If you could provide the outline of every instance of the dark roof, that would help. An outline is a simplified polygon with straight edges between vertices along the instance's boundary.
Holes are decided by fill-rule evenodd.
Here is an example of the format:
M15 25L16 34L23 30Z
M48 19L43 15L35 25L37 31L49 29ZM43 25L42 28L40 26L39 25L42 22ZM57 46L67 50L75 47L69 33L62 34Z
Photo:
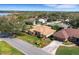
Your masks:
M35 18L31 18L27 20L25 21L27 22L31 22L35 21Z
M79 29L67 28L68 29L63 29L55 33L53 36L58 38L66 40L64 39L71 37L75 37L79 38Z

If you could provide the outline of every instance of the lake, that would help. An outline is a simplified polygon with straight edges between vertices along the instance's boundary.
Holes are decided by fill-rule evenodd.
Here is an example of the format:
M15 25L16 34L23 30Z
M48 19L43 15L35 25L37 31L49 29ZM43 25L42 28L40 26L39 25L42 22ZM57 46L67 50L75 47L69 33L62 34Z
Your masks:
M12 13L0 13L0 16L5 16L10 14Z

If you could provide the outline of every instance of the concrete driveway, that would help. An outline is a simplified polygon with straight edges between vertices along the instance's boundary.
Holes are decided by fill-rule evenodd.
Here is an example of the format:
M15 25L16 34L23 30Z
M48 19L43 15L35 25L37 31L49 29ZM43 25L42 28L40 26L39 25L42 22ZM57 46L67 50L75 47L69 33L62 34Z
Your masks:
M62 46L62 42L54 40L55 41L53 41L48 45L41 49L43 50L54 55L55 55L57 49L61 44Z
M12 46L26 55L50 55L50 54L44 51L40 48L38 48L29 43L19 39L11 38L1 38L2 40L6 42Z

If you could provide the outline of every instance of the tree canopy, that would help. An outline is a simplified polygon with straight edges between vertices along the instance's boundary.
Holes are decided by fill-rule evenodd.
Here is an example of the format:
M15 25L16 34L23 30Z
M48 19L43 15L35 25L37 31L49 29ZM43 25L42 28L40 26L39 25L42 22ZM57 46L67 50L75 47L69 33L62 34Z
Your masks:
M11 18L9 19L5 17L0 17L0 31L2 32L15 33L19 33L19 32L24 30L26 24L25 24L24 20L17 19Z

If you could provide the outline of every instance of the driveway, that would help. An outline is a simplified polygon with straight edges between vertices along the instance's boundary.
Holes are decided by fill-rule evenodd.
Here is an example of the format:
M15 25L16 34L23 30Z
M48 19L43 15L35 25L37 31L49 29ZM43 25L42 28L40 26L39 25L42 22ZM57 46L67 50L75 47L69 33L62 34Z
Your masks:
M34 46L31 44L19 39L11 38L1 38L1 39L9 44L18 50L27 55L50 55L50 54L44 51L40 48L38 48Z
M55 55L57 49L61 44L62 46L62 42L54 40L55 41L53 41L48 45L41 49L43 50L54 55Z

